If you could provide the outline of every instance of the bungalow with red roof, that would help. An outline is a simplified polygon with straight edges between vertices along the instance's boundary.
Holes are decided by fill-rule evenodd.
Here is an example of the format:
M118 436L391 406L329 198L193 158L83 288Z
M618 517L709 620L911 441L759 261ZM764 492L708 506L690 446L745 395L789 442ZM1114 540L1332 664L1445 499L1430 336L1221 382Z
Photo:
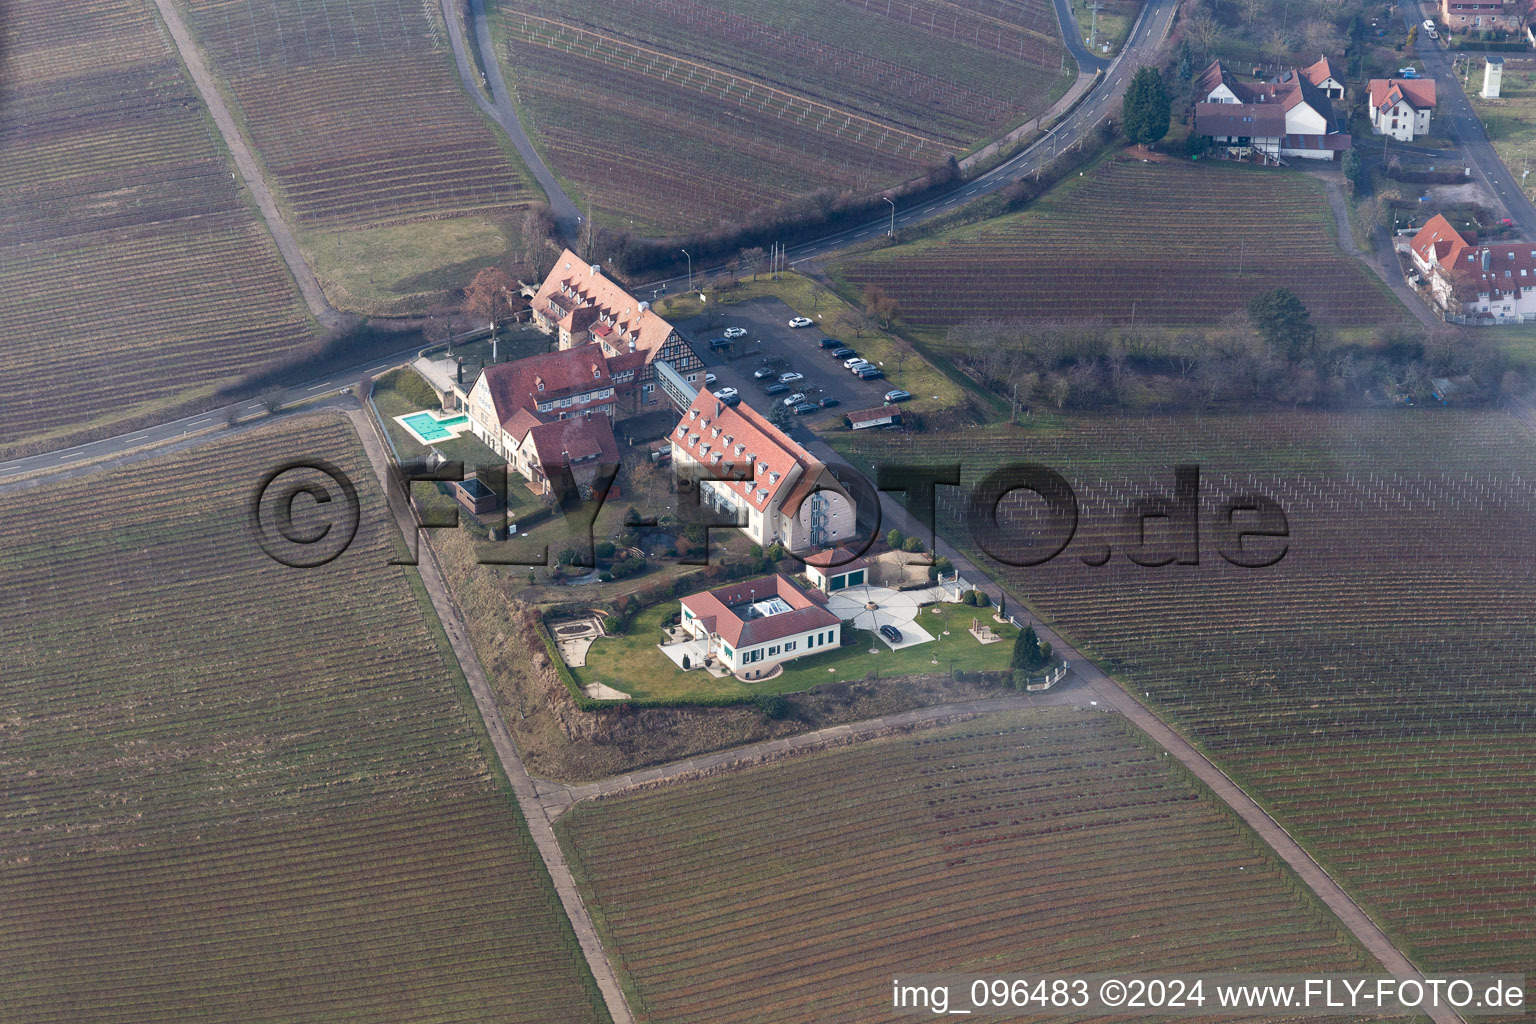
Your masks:
M476 437L508 461L538 495L555 493L567 475L586 493L603 465L616 466L621 458L611 423L622 398L634 389L641 359L632 353L610 358L594 347L547 353L485 368L461 403Z
M724 515L734 515L739 526L756 543L765 547L777 542L792 551L826 548L856 533L856 510L852 499L826 466L745 403L732 408L705 390L695 398L668 439L678 479L694 481L700 489L699 501Z
M706 655L716 657L737 676L748 680L768 674L782 662L827 650L836 650L841 644L841 620L825 607L825 596L815 592L807 592L780 574L694 594L681 599L681 627L695 639L707 644Z
M1219 61L1214 61L1196 82L1195 133L1208 138L1232 156L1243 158L1254 155L1267 162L1283 162L1283 158L1334 159L1352 146L1352 136L1339 130L1330 98L1342 96L1344 86L1326 57L1304 69L1289 69L1268 82L1242 82Z
M1369 96L1368 106L1371 126L1377 134L1387 135L1400 141L1409 141L1428 133L1432 114L1436 104L1435 82L1431 79L1391 79L1371 79L1368 84Z
M531 299L531 321L546 334L557 335L560 350L593 344L609 358L632 356L639 360L637 402L641 408L653 406L661 400L652 364L657 360L666 360L688 383L696 385L704 375L703 363L672 325L653 311L648 302L638 300L604 274L599 264L589 264L566 248Z
M1476 323L1517 323L1536 317L1536 243L1504 241L1478 246L1466 241L1443 216L1436 214L1415 235L1410 245L1410 255L1438 312L1445 318Z

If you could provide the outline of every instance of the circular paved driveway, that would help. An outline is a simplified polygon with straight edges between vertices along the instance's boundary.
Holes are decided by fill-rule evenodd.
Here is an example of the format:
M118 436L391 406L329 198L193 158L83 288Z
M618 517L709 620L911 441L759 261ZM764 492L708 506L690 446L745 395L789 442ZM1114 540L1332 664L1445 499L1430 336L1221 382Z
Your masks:
M878 626L893 625L903 633L903 643L889 646L902 647L931 640L932 636L915 623L920 605L911 594L874 586L859 586L836 592L828 597L827 608L841 619L852 620L857 628L878 633Z

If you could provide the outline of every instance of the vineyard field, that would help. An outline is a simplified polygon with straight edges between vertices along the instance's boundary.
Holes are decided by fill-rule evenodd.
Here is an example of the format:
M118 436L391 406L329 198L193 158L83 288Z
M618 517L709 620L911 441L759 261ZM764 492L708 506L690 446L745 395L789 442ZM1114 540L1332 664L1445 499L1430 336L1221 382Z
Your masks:
M937 330L982 317L1056 321L1089 320L1142 325L1214 325L1245 308L1252 296L1279 285L1294 290L1320 324L1348 327L1408 323L1408 315L1389 290L1358 261L1342 253L1331 234L1331 218L1321 183L1293 172L1270 172L1246 167L1110 160L1052 189L1024 211L965 226L915 243L885 249L841 263L834 272L858 287L878 285L899 302L903 320L915 329Z
M0 285L0 328L7 342L0 367L0 458L18 442L60 437L81 426L110 427L205 393L312 341L313 327L286 266L234 181L229 160L150 5L124 0L20 0L7 11L6 72L0 79Z
M968 512L956 489L941 489L940 529L1001 576L1045 618L1201 747L1273 813L1426 970L1515 970L1536 960L1536 890L1530 886L1530 852L1536 845L1536 718L1529 664L1536 651L1536 581L1529 568L1536 541L1536 462L1529 433L1502 411L1444 410L1063 421L1038 431L978 430L959 436L925 436L919 446L857 438L841 445L855 465L891 458L960 462L968 485L1002 462L1033 461L1058 470L1077 492L1081 520L1064 553L1043 565L1013 569L980 555L963 523ZM1201 466L1200 563L1142 567L1127 557L1133 529L1117 518L1141 496L1171 493L1175 463ZM1269 568L1238 568L1217 554L1221 503L1244 492L1266 495L1284 510L1289 526L1283 559ZM1014 496L999 508L1004 532L1020 542L1046 525L1040 501ZM1164 527L1151 525L1148 562L1172 555Z
M905 180L1044 109L1069 83L1052 5L1044 0L992 0L964 7L935 0L792 0L561 0L553 4L498 0L490 5L503 63L529 129L553 169L584 195L599 218L649 234L700 228L798 194L824 188L866 190Z
M1095 711L1059 708L990 716L905 738L882 740L577 806L555 825L610 949L627 972L631 1003L640 1021L690 1024L730 1020L793 1022L902 1020L889 1011L891 978L917 972L1066 973L1129 967L1150 971L1362 969L1375 963L1236 818L1121 718Z
M0 681L0 964L7 1022L77 1024L162 1020L185 1022L605 1022L609 1020L508 786L488 759L489 743L418 580L388 563L399 539L351 427L335 416L311 416L78 481L0 495L0 630L7 658ZM260 552L246 523L246 500L264 471L321 452L358 484L362 505L357 537L342 557L317 569L291 569Z

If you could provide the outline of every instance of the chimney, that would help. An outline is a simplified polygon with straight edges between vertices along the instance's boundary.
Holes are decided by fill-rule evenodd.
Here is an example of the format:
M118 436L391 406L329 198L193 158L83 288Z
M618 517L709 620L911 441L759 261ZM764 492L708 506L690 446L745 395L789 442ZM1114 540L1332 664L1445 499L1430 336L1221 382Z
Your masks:
M651 304L647 301L642 301L638 303L638 311L642 313L649 310Z
M601 272L601 266L595 263L590 265L589 272L591 276L599 276Z

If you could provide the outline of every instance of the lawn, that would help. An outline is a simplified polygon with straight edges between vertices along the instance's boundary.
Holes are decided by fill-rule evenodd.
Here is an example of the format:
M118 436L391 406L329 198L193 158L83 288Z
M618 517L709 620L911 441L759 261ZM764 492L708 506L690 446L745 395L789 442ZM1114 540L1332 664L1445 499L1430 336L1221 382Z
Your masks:
M567 0L557 7L520 0L497 0L489 5L502 65L531 136L547 162L600 223L650 236L703 228L817 189L871 191L909 179L1040 112L1065 91L1076 73L1063 70L1061 41L1049 2L1026 0L977 8L934 0L895 0L885 5L843 0Z
M0 963L8 1024L110 1024L158 1020L202 1024L293 1021L398 1024L573 1021L600 1024L608 1019L416 571L391 564L400 539L350 424L330 414L302 417L90 478L0 495L1 630L7 659L0 685ZM357 536L342 555L319 569L291 569L267 558L253 542L245 505L256 479L273 467L319 456L336 464L358 487L360 506ZM302 534L314 526L304 500L295 525Z
M1140 10L1139 0L1117 0L1111 3L1100 2L1096 20L1090 6L1091 0L1073 0L1072 9L1077 23L1079 38L1089 40L1091 28L1096 28L1096 34L1093 38L1098 45L1092 49L1095 55L1105 58L1113 58L1123 44ZM1108 50L1103 49L1103 44L1108 44Z
M965 388L932 363L911 343L879 327L859 309L814 280L792 271L773 279L763 274L757 281L744 276L735 287L708 289L708 301L700 304L695 293L683 293L667 297L656 304L657 313L676 322L697 315L706 308L728 311L733 302L766 296L777 297L799 313L819 320L817 326L825 335L841 339L868 360L881 364L892 387L907 390L915 397L903 408L920 412L932 412L962 405L966 400Z
M1482 121L1495 150L1516 181L1521 183L1528 197L1536 198L1536 181L1523 174L1530 166L1529 159L1536 151L1536 71L1506 69L1501 80L1500 97L1493 99L1481 99L1482 61L1474 58L1468 96L1476 113Z
M969 672L1005 670L1009 665L1016 628L991 622L991 612L960 605L941 605L941 612L924 608L919 620L937 641L894 651L868 631L856 630L857 642L788 663L780 675L767 681L746 683L731 676L717 679L701 668L682 672L658 649L662 628L680 609L674 600L643 611L624 636L598 639L588 651L586 666L571 669L579 684L601 682L638 698L661 700L799 692L829 682L905 676L950 674L955 669ZM969 635L970 618L979 616L1005 640L984 646ZM942 636L943 628L951 628L951 636Z
M1536 464L1529 433L1503 411L1438 409L1376 412L1108 418L1059 416L1049 429L928 434L916 449L879 437L845 436L837 444L855 467L889 456L961 462L966 485L1000 464L1028 459L1062 473L1077 492L1080 510L1076 536L1061 557L1032 569L1008 568L975 549L959 490L940 489L939 529L1199 746L1275 815L1426 970L1513 970L1536 959L1536 890L1528 885L1530 850L1536 846L1536 764L1529 664L1536 651L1529 611L1536 600L1528 553L1536 548ZM1148 568L1131 563L1120 513L1141 496L1170 493L1175 464L1201 467L1201 563ZM1284 509L1290 529L1283 559L1267 569L1240 569L1219 556L1213 529L1224 497L1247 492L1269 496ZM1008 501L1001 510L1004 530L1022 535L1034 527L1029 505Z
M642 1023L901 1021L888 1010L891 979L915 972L964 972L986 977L1121 970L1148 972L1370 970L1375 963L1231 812L1120 718L1096 711L1051 708L985 718L580 804L555 823L577 878Z

